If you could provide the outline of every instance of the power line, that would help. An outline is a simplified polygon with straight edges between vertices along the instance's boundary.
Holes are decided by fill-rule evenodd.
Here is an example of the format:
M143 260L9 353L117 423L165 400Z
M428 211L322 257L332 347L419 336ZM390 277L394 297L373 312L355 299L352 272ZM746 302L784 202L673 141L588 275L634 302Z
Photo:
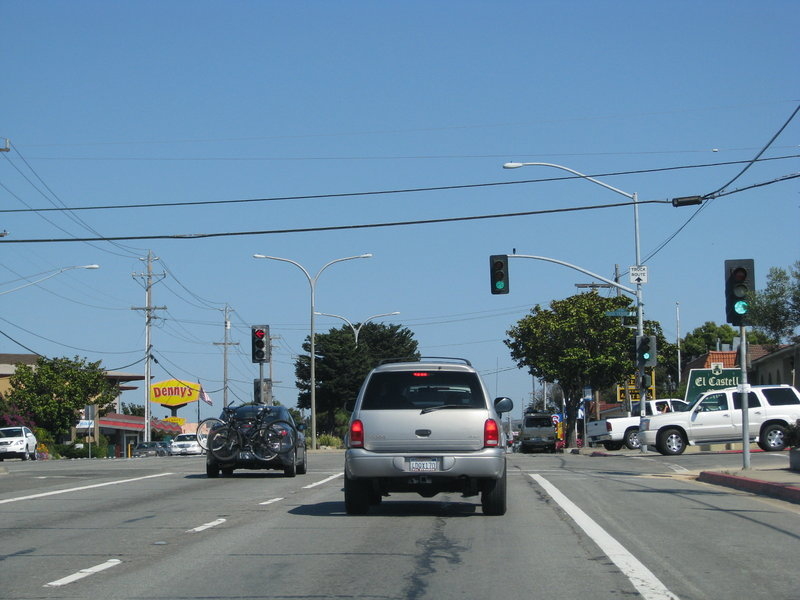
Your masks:
M306 195L269 197L262 198L152 203L140 203L120 205L106 205L62 208L54 207L15 209L0 209L0 214L9 213L19 213L65 211L108 210L125 209L204 206L318 199L332 199L348 197L356 197L456 190L562 181L581 178L574 175L566 175L545 178L511 181L398 189ZM752 163L748 160L698 164L592 174L596 178L653 173L687 169L707 168ZM758 159L759 162L800 158L800 154Z

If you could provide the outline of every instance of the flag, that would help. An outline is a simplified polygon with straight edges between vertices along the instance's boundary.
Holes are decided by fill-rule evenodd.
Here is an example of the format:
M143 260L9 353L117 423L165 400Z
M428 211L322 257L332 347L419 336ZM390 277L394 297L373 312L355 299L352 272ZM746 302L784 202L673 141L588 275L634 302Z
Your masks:
M207 403L209 405L213 405L212 399L210 397L205 391L205 390L201 388L200 393L200 399Z

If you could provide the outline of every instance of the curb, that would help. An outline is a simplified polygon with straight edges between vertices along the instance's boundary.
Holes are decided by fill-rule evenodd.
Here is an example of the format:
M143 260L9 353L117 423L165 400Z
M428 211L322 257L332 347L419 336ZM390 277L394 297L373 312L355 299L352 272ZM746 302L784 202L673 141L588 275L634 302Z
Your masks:
M795 503L800 504L800 487L791 484L767 482L759 480L716 472L703 471L698 475L697 480L701 482L720 485L745 491L768 496Z

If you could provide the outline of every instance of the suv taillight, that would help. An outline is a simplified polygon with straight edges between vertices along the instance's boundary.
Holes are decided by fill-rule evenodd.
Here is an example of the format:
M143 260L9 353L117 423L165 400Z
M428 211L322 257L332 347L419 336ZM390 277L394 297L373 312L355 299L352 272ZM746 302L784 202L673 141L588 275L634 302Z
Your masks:
M499 446L500 438L500 432L499 427L496 421L492 419L486 419L484 426L484 447L495 447Z
M363 447L364 443L364 429L363 424L360 420L356 420L351 423L349 437L349 443L350 447Z

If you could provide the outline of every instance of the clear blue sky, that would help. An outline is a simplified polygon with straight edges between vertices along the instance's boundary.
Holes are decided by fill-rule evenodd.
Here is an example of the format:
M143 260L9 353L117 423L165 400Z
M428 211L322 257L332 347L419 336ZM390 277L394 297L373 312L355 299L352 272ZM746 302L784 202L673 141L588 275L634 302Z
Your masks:
M293 364L309 326L309 285L300 270L287 263L252 259L255 252L296 260L314 274L330 260L368 252L375 257L333 265L320 276L316 308L357 322L377 313L401 312L390 320L413 329L423 354L467 357L480 369L492 393L511 396L519 408L529 398L531 377L516 368L503 341L506 331L532 307L571 295L590 278L555 264L519 259L512 262L510 295L489 294L488 255L515 252L553 257L607 277L634 264L633 210L631 206L460 222L290 233L285 231L562 209L625 202L626 198L584 180L535 181L568 175L547 167L502 170L509 160L559 163L650 201L714 192L735 176L754 157L783 125L800 102L798 69L800 6L796 1L563 2L421 1L394 2L2 1L3 90L0 96L0 134L13 148L0 156L0 209L83 207L256 199L264 202L55 212L0 212L0 293L60 267L98 263L99 271L68 271L45 282L0 296L0 332L0 352L36 352L49 356L82 356L113 370L141 360L144 350L144 302L141 274L148 249L160 258L153 271L168 274L153 287L153 305L165 306L153 328L154 378L199 380L215 401L214 414L221 403L224 304L232 307L231 401L248 401L259 369L249 361L249 325L268 323L276 340L274 371L277 400L292 407L296 401ZM707 321L724 322L723 260L754 257L760 288L770 266L787 267L800 257L800 184L793 180L719 197L701 208L644 202L640 208L641 249L650 273L644 292L646 318L660 321L667 338L683 334ZM800 120L797 116L765 152L728 190L774 180L799 170ZM201 239L7 243L20 240L256 232L280 232ZM389 194L344 195L420 188L454 188ZM343 325L321 316L318 331ZM141 404L140 389L122 399ZM178 414L193 421L192 408ZM142 373L141 363L123 370Z

